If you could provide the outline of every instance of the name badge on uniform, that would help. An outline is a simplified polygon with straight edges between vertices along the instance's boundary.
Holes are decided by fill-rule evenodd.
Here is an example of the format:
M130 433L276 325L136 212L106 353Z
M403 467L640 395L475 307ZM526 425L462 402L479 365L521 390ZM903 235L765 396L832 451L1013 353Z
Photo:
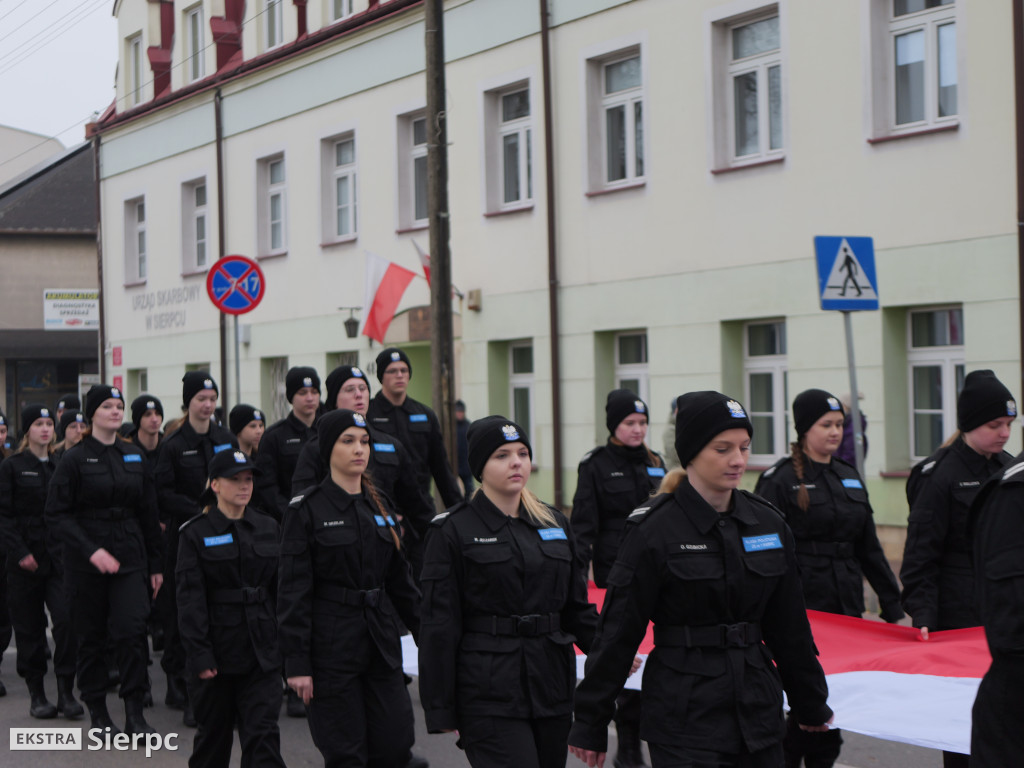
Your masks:
M564 529L560 528L548 528L544 529L539 529L539 535L544 540L566 540L567 538Z
M213 447L214 454L217 454L225 450L229 450L234 447L230 444L220 444Z
M395 525L393 518L391 516L387 516L386 521L384 516L379 515L375 515L374 518L378 527L383 527L386 525L391 526Z
M765 535L745 537L742 540L745 552L753 552L776 549L782 549L782 543L777 533L774 533Z
M410 414L409 419L410 422L425 422L429 420L426 414Z
M647 474L652 477L664 477L666 473L664 467L653 467L647 466Z
M849 488L863 489L863 485L859 479L843 479L842 484L844 487Z
M141 455L137 454L127 454L123 456L124 463L141 463L143 459Z
M204 545L207 547L213 547L233 543L233 535L230 533L219 536L209 537L204 537Z
M373 450L377 452L386 453L395 453L396 449L395 445L390 443L373 443Z

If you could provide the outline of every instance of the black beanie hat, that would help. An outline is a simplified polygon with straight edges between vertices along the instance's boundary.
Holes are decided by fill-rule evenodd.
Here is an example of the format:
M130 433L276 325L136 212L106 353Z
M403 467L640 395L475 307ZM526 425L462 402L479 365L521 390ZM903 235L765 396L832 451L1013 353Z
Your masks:
M259 471L249 457L243 452L239 450L221 450L211 458L208 469L208 481L218 478L232 477L244 471L251 471L256 475ZM217 497L209 483L207 487L200 496L199 503L203 507L216 505Z
M395 347L388 347L381 351L376 358L376 373L378 381L382 382L384 373L387 368L391 363L400 361L405 362L408 367L410 381L412 377L412 366L409 358L403 350Z
M353 426L361 428L368 431L365 418L360 414L354 411L346 409L336 409L320 417L317 425L319 453L324 466L330 468L330 458L335 444L344 431Z
M154 410L158 412L163 419L164 413L161 401L151 394L142 394L132 401L130 408L133 423L137 427L142 419L149 410Z
M48 418L53 420L53 413L47 406L37 403L33 403L25 406L21 412L21 427L23 431L27 433L28 428L39 418Z
M253 406L246 404L238 404L231 409L228 418L229 428L232 433L237 436L247 425L253 421L261 421L265 424L265 418L262 412Z
M970 372L965 378L964 385L957 402L957 423L961 432L968 432L990 421L1007 416L1015 417L1019 413L1012 395L1006 386L1002 384L991 370L984 369Z
M215 380L212 377L208 371L187 371L182 378L183 388L183 406L187 409L192 398L199 392L203 390L212 390L219 395L219 390Z
M619 425L629 416L634 413L640 413L649 418L648 406L633 392L627 389L617 389L610 392L607 397L606 408L606 423L609 433L613 434Z
M474 477L480 482L483 469L492 454L504 444L512 442L521 442L527 447L532 462L532 448L525 430L504 416L492 415L473 421L468 428L468 461Z
M56 406L56 410L69 409L81 409L81 401L77 394L72 394L62 395Z
M95 412L103 402L109 399L119 399L124 403L124 396L118 388L104 384L97 384L92 386L86 395L85 414L86 419L91 421Z
M681 464L684 469L700 451L717 435L727 430L738 428L745 429L751 437L753 433L753 426L744 408L738 401L716 391L700 391L683 394L677 400L675 447Z
M86 420L84 415L79 409L66 409L61 416L59 424L59 432L62 436L70 424L76 422L84 424Z
M319 393L320 389L320 379L315 369L307 366L291 367L287 372L285 381L286 385L286 399L290 403L298 391L303 388L315 388Z
M343 386L349 379L358 378L365 382L368 390L372 389L364 372L358 366L342 365L332 370L328 375L326 381L327 396L323 406L325 412L335 410L338 396Z
M1 411L0 412L0 426L8 426L7 418L6 418L5 414Z
M822 389L808 389L797 395L792 404L794 425L798 439L808 431L820 418L828 413L837 411L845 417L845 411L839 398Z

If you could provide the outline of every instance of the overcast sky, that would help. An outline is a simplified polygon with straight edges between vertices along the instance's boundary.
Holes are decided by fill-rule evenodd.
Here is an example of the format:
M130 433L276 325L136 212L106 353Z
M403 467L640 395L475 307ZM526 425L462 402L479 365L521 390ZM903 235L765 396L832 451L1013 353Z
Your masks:
M84 140L84 126L95 112L102 113L114 99L114 81L117 63L117 40L116 21L112 14L115 0L0 0L0 124L56 138L66 146L73 146Z

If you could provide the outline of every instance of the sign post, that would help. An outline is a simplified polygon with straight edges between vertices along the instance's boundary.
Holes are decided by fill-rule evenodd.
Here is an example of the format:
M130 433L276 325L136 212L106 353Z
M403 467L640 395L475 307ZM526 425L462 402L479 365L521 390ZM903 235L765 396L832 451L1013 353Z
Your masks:
M241 402L240 363L238 326L238 315L252 311L262 300L266 285L265 279L259 264L250 258L240 255L227 255L215 262L208 273L206 282L208 294L215 307L223 313L233 315L234 333L235 387L235 403Z
M821 306L822 310L838 310L843 312L851 392L850 399L850 417L853 421L855 457L856 467L859 474L864 478L864 441L861 423L851 316L851 311L879 310L873 240L869 237L816 236L814 239Z

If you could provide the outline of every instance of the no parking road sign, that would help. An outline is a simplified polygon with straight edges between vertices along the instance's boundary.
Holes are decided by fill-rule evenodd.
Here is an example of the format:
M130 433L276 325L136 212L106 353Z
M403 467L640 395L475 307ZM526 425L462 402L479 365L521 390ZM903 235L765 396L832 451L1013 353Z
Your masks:
M207 292L215 306L224 313L235 315L244 314L252 310L261 302L265 289L265 280L261 269L256 262L242 255L228 255L214 263L207 277Z

